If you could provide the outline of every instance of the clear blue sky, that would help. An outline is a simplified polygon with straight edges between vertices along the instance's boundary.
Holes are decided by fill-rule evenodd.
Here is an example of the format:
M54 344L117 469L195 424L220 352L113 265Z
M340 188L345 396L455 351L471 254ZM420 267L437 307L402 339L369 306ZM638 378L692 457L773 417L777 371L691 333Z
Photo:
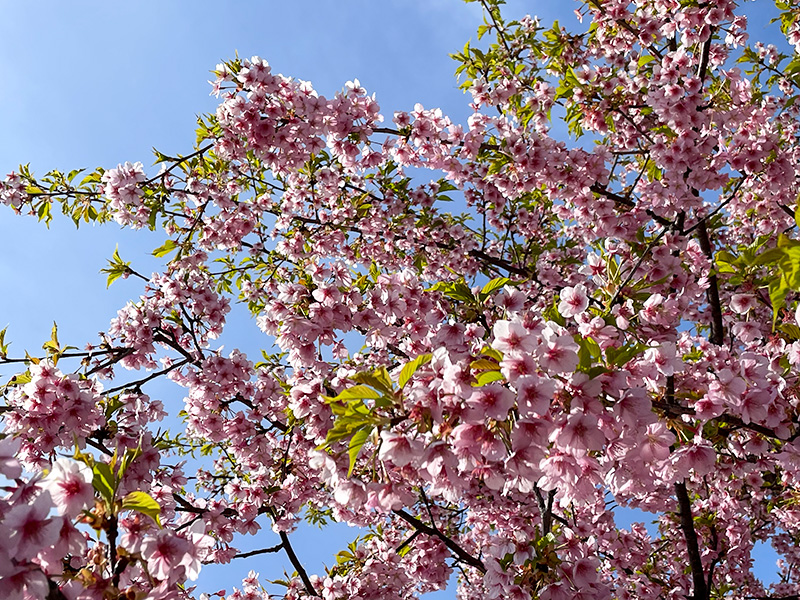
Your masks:
M412 108L417 101L428 107L440 107L459 122L469 114L468 100L458 90L449 53L460 50L481 22L480 6L455 0L365 0L168 2L148 0L132 2L49 1L5 3L0 24L0 64L4 64L4 80L0 90L3 137L0 146L0 177L26 162L39 175L52 168L111 167L127 160L152 164L152 146L172 155L190 151L198 114L215 110L216 99L209 97L209 71L224 58L258 55L269 61L275 71L311 81L319 92L329 96L354 77L377 96L385 115ZM76 230L69 220L56 218L49 233L33 219L21 219L4 210L0 212L0 277L5 291L0 296L0 329L7 325L15 354L27 349L34 353L49 336L52 321L58 321L62 340L79 345L95 339L123 304L141 293L136 281L119 281L106 292L104 276L98 273L119 242L121 256L146 273L157 267L146 255L162 241L160 236L120 231L116 225ZM333 564L332 554L356 535L342 526L330 534L296 535L297 550L312 572L320 572L322 562ZM258 557L236 565L235 575L214 581L225 569L211 571L202 580L207 592L238 585L241 574L252 567L264 576L279 577L282 562ZM577 2L533 0L509 2L509 14L537 13L546 24L556 18L569 22ZM252 352L262 340L252 338L236 344ZM171 387L157 389L175 395Z

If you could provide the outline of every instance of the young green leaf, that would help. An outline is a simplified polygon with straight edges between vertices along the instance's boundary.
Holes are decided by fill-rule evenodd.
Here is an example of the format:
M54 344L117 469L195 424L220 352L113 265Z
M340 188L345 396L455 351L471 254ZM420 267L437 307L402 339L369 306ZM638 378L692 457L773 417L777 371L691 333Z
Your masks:
M160 518L160 514L161 508L157 501L148 494L141 491L134 491L127 494L122 500L121 506L122 510L131 510L136 511L151 517L159 527L161 527Z
M357 458L370 435L373 429L371 426L364 426L356 431L351 438L348 447L349 464L348 473L348 478L352 475Z
M97 461L93 466L93 487L110 505L113 504L117 486L117 480L108 464Z
M400 373L398 381L398 386L402 389L420 367L430 362L432 355L430 354L422 354L404 365Z

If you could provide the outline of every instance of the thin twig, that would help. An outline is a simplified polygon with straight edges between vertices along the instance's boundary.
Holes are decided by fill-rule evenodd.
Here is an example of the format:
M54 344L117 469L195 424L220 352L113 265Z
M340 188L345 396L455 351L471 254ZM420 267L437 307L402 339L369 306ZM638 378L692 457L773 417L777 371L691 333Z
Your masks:
M271 547L265 548L260 549L247 552L237 554L232 558L246 558L258 555L269 553L274 553L279 551L284 548L282 543Z
M619 298L624 288L628 285L643 262L652 249L671 227L670 223L670 227L664 226L658 235L654 239L650 241L637 262L628 274L626 278L618 287L608 304L606 310L610 311Z

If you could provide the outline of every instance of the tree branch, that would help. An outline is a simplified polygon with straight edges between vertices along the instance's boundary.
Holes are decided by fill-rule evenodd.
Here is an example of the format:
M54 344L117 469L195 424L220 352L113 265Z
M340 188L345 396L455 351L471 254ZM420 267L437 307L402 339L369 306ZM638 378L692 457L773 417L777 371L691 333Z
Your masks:
M706 584L698 542L691 509L691 504L685 482L681 481L674 484L679 510L680 524L686 542L694 588L692 600L709 600L709 589Z
M265 548L260 549L247 552L237 554L232 558L246 558L258 555L269 553L274 553L279 551L284 548L282 543L271 547Z
M308 575L299 559L293 549L286 533L282 531L278 533L281 539L281 547L285 550L288 557L293 566L303 582L305 588L309 595L319 597L319 595L313 586Z
M707 292L707 297L711 311L711 330L710 341L717 345L722 345L724 341L723 325L721 304L719 295L718 282L716 274L712 272L709 276L709 286ZM713 262L713 251L711 245L705 220L701 220L698 225L697 236L701 249L708 259Z
M441 532L438 528L427 525L401 508L400 510L393 510L393 512L412 526L417 530L428 535L439 539L463 562L477 569L485 575L486 569L482 561L467 552L453 540Z
M642 253L637 262L629 272L626 278L617 288L613 296L608 303L606 309L607 312L611 310L619 298L624 289L630 282L633 278L636 272L642 264L652 249L661 239L666 233L670 227L664 226L657 236L652 240L648 244Z

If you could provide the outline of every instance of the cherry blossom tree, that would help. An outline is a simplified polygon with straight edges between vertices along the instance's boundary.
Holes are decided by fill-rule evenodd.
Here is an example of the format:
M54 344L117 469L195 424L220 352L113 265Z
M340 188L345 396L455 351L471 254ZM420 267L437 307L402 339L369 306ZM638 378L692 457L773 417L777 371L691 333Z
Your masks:
M101 338L82 349L60 343L56 328L40 354L13 355L0 332L0 362L21 369L2 388L0 596L7 598L160 600L197 597L193 583L202 566L269 552L285 552L295 571L281 582L283 598L410 598L445 587L456 577L459 599L797 598L800 593L800 397L800 240L797 217L800 168L800 6L777 0L779 45L749 40L745 12L768 4L685 0L584 0L572 28L504 18L500 0L483 0L482 42L454 55L474 112L466 123L455 123L435 107L384 115L375 97L354 80L329 99L308 83L275 74L261 57L218 64L213 89L221 100L216 113L200 118L196 148L178 157L155 153L160 170L148 174L141 163L36 177L24 166L0 183L0 203L48 223L56 208L75 221L163 231L163 270L148 277L115 252L106 270L109 285L121 277L142 279L142 296L121 308ZM363 532L325 572L309 573L290 538L301 519L357 525ZM247 305L267 349L258 358L218 346L232 301ZM147 394L149 382L164 377L185 388L182 431L164 432L165 403ZM766 587L753 574L753 548L767 541L781 554L779 582ZM657 531L615 523L615 505L647 511L659 521ZM269 598L264 581L253 575L229 586L228 600ZM281 542L254 552L240 552L236 545L267 522Z

